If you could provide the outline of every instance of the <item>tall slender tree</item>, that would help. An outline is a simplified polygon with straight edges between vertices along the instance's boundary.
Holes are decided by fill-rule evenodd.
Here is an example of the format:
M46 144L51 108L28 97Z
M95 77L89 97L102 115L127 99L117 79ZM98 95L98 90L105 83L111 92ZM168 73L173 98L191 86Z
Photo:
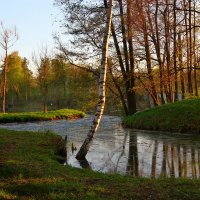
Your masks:
M2 112L5 113L6 111L6 103L7 85L7 74L9 69L8 68L8 52L9 48L13 46L18 39L18 35L16 29L17 28L5 28L2 22L0 24L1 31L0 32L0 45L5 52L4 58L3 71L4 78L3 79L3 89L2 106Z
M107 69L108 49L109 45L109 41L111 29L112 16L113 4L114 0L109 0L108 8L107 11L106 15L107 15L106 19L106 23L103 41L102 49L101 68L99 82L99 98L96 111L92 124L91 128L89 131L85 140L76 156L77 159L80 160L84 160L86 156L90 146L95 133L96 133L98 127L104 110L105 102L105 86Z

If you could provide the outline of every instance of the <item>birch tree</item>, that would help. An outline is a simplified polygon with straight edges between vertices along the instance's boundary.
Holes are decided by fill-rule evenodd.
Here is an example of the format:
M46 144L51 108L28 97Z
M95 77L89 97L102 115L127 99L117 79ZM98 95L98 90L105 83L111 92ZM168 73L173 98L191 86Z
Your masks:
M126 115L133 115L139 108L139 95L141 90L145 96L149 96L153 103L157 106L161 104L172 102L179 99L181 93L183 99L194 92L197 97L199 81L198 80L199 60L198 56L199 42L198 36L199 32L199 19L200 13L199 11L200 5L197 0L184 0L180 1L174 0L117 0L113 12L113 16L111 24L110 55L113 65L109 66L109 70L107 84L115 87L115 96L120 99ZM95 66L94 63L99 61L103 38L102 36L105 18L104 11L104 7L107 8L107 0L100 1L74 0L55 0L62 9L64 16L63 26L66 31L65 34L71 36L72 40L68 41L69 45L63 45L67 48L61 48L61 52L75 64L83 62L83 66L88 66L87 70L91 72L99 72ZM87 62L92 61L93 63Z
M84 160L86 156L92 141L95 133L96 133L98 127L104 110L105 102L105 87L107 68L108 51L109 45L109 41L111 29L112 15L113 4L114 0L109 0L107 11L107 14L106 23L103 41L102 50L101 67L100 71L99 86L99 98L95 115L93 120L92 125L87 135L87 136L80 149L76 156L77 159L80 160Z

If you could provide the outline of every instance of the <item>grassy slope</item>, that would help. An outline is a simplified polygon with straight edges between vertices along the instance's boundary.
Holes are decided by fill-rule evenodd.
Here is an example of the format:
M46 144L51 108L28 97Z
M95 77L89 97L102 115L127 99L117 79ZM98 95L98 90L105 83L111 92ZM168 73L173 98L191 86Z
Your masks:
M189 99L191 100L187 100L176 102L172 104L167 104L162 106L136 113L137 114L127 117L125 117L123 121L124 125L128 127L133 128L151 130L173 131L176 132L195 132L200 133L200 99Z
M58 155L62 152L62 148L64 144L61 138L50 133L41 133L19 132L4 130L0 130L0 199L27 199L31 200L36 199L89 199L121 199L119 200L136 199L140 200L143 199L193 199L191 200L200 199L200 180L178 179L158 179L160 180L129 177L125 177L118 175L110 175L98 173L87 170L76 169L68 166L64 166L57 161L64 158Z
M85 116L85 114L83 112L71 109L60 109L62 110L49 111L48 113L40 112L31 112L13 113L4 113L6 114L0 113L0 123L20 122L37 121L53 120L58 119L67 119L80 118Z

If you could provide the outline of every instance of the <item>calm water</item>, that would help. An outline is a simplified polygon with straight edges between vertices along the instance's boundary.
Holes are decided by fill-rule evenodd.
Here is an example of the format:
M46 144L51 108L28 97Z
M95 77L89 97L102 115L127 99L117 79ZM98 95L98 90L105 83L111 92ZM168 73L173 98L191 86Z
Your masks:
M175 177L181 177L200 178L200 136L183 135L175 134L168 134L160 132L154 132L144 131L125 129L121 126L121 122L120 118L112 116L104 116L89 152L87 156L87 162L79 163L75 158L77 151L73 151L72 144L78 149L82 143L87 133L92 121L92 116L88 116L83 119L66 121L66 120L51 121L45 122L21 123L16 123L0 125L1 128L6 128L14 130L48 131L49 130L54 132L64 137L67 135L68 139L67 146L68 153L67 158L67 164L77 167L87 167L97 171L109 173L119 173L125 175L151 177L158 177L162 176Z

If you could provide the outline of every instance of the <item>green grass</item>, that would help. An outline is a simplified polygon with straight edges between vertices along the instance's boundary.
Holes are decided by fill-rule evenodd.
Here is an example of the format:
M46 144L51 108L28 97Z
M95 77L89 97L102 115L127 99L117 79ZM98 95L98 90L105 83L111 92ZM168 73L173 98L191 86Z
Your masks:
M57 200L60 199L96 199L108 200L117 199L121 200L136 199L140 200L151 199L162 199L166 200L171 199L185 199L190 200L200 199L200 180L180 179L153 179L130 177L115 175L111 175L94 172L85 169L83 170L70 167L62 164L64 152L64 143L61 137L55 135L49 132L45 133L19 132L0 129L0 199L14 199L33 200L38 199L42 200L53 199Z
M157 107L139 112L131 116L125 117L123 120L123 124L127 127L139 129L153 130L157 130L175 132L191 133L195 132L196 133L200 133L200 99L188 99L190 100L185 100L173 103L174 104L168 104Z
M12 113L4 113L6 114L0 113L0 123L4 123L19 122L38 121L43 121L61 119L69 119L80 118L85 116L85 113L82 112L77 110L69 109L59 109L61 110L49 111L48 113L40 112L30 112Z

